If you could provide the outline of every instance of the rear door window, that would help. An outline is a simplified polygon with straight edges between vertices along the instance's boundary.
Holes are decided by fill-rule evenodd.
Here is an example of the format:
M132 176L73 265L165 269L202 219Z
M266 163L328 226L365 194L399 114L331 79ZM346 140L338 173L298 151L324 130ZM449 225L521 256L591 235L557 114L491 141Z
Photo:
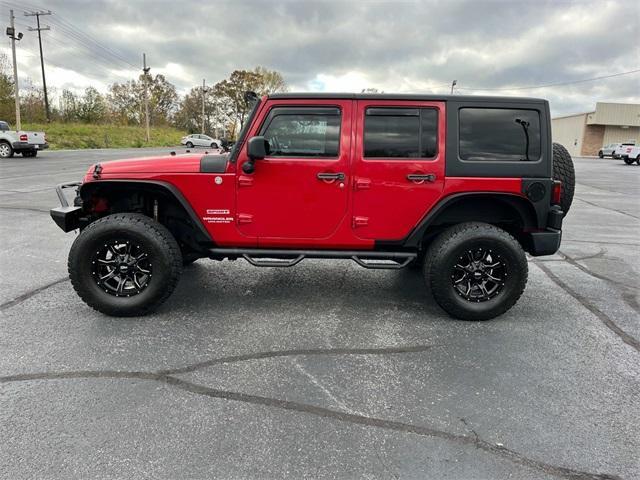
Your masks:
M430 108L400 108L372 107L366 109L364 125L364 158L434 158L437 153L437 110Z
M541 156L541 140L540 117L538 110L491 108L474 108L460 108L459 115L459 154L461 159L467 161L538 161Z

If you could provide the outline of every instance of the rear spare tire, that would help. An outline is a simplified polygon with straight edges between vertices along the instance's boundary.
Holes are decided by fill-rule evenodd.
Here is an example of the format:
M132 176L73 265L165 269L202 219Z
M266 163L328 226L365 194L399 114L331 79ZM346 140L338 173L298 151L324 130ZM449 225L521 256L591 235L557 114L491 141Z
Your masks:
M114 316L135 316L145 314L153 310L166 300L176 287L182 270L182 257L179 246L170 232L161 224L142 214L125 213L110 215L97 220L84 229L74 242L69 253L68 268L72 285L80 297L90 306L100 312Z
M557 143L553 143L553 178L562 182L561 208L565 216L568 212L572 203L575 187L575 172L573 162L571 156L564 146Z
M519 243L507 232L490 224L475 222L469 222L454 226L444 231L432 242L425 256L424 273L426 283L437 303L451 316L463 320L487 320L503 314L515 304L525 290L528 274L528 267L525 254Z

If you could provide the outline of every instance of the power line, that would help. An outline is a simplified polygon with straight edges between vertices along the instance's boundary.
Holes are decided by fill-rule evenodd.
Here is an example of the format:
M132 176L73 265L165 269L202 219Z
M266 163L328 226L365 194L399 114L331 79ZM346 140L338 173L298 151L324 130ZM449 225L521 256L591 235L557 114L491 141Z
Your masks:
M471 90L494 91L503 91L524 90L545 88L559 86L569 85L583 83L600 80L632 74L640 72L640 69L637 69L613 74L601 76L578 80L561 82L552 83L533 86L509 87L495 88L469 87L458 87L459 90Z
M105 46L89 34L80 29L57 14L56 16L51 20L58 24L63 29L79 40L93 45L117 61L136 69L138 68L137 66L109 47Z

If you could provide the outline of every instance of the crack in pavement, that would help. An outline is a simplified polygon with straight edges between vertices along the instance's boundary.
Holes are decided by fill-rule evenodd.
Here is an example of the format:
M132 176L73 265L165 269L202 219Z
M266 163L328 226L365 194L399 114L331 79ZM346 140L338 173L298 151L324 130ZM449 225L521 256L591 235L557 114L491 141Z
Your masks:
M619 242L605 241L583 240L563 238L562 241L564 243L575 243L598 244L609 245L630 246L640 246L640 243L633 243Z
M533 263L544 272L547 276L551 280L593 314L625 343L629 345L640 353L640 341L635 338L623 330L606 314L599 309L596 305L592 303L586 298L571 288L545 265L541 262L532 259Z
M636 288L629 287L626 283L612 279L606 276L597 273L585 266L577 262L589 259L598 258L606 252L602 251L597 254L589 256L577 258L573 258L560 250L557 252L565 258L560 261L565 261L575 267L592 277L609 283L624 290L622 294L623 301L633 310L640 314L640 306L635 297Z
M462 445L472 446L487 453L501 457L513 463L553 476L575 480L620 480L618 475L588 472L555 465L530 458L520 453L497 444L493 444L483 440L474 433L474 437L456 434L433 428L397 421L338 411L319 406L257 395L218 389L195 383L162 373L127 371L97 371L85 370L78 371L22 374L0 377L0 383L5 383L40 380L109 378L116 379L132 379L156 381L190 393L207 397L244 403L306 414L362 426L378 428L421 436L441 439Z
M161 375L173 375L191 373L197 370L216 365L233 363L245 361L271 358L301 356L332 355L378 355L401 354L425 352L430 349L444 345L432 344L430 345L417 345L401 347L357 348L334 348L312 349L295 349L275 351L269 351L230 356L212 359L173 369L160 370L157 373Z
M49 211L50 210L25 207L15 206L4 205L0 205L0 209L4 210L23 211L31 211L41 213L48 213Z
M3 311L23 302L43 291L56 285L64 282L70 279L66 276L48 284L29 291L15 298L4 303L0 304L0 311Z
M575 197L573 198L583 202L596 207L599 208L615 212L624 215L640 220L640 217L634 215L623 211L621 210L603 206L599 204L589 201L583 199L579 197Z

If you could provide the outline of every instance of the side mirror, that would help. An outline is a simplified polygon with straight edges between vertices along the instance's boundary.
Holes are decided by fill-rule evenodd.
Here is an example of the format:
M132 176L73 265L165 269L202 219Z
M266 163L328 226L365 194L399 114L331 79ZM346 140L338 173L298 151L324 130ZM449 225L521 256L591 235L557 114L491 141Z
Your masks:
M250 159L241 166L244 173L250 174L255 171L255 161L266 157L269 153L269 144L263 136L256 136L249 139L247 143L247 155Z

